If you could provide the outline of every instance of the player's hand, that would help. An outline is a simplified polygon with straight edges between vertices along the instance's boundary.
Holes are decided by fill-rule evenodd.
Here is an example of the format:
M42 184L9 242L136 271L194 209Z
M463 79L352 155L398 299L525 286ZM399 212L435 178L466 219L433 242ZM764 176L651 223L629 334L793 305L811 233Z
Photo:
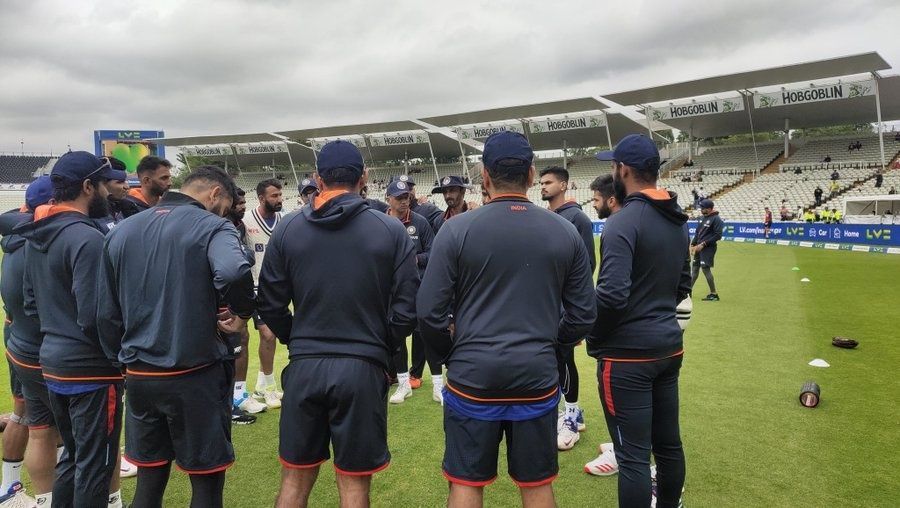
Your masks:
M467 201L467 209L469 210L473 210L478 208L482 205L474 201Z
M428 197L423 195L422 196L418 196L417 199L419 204L425 204L427 201L428 203Z
M219 330L225 333L239 333L243 329L247 322L248 321L238 316L231 315L228 319L219 319L217 323Z
M455 325L454 323L450 323L448 327L449 335L450 333L451 338L455 336Z

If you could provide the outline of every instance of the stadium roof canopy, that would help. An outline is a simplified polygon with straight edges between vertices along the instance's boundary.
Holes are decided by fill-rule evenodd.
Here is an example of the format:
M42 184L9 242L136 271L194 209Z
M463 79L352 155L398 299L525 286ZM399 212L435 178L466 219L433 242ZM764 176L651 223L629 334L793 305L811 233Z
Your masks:
M645 114L648 106L658 110L704 102L718 98L732 98L744 104L741 110L675 118L660 119L664 124L701 138L747 133L784 130L786 125L792 129L847 124L873 123L877 120L876 99L874 93L852 98L781 105L777 107L756 107L752 94L796 90L801 90L815 80L817 86L842 82L847 83L857 80L871 80L879 71L891 68L877 52L861 54L739 73L604 95L604 99L625 105L638 105ZM878 86L880 96L882 121L900 120L900 76L879 77Z
M784 130L786 120L791 129L877 121L873 78L877 77L883 122L900 119L900 76L881 77L876 72L891 68L879 54L872 52L738 73L593 97L586 97L395 121L246 134L166 138L155 141L168 146L220 146L251 143L286 143L292 162L315 164L314 149L329 139L353 138L370 164L407 158L456 157L463 151L468 155L480 153L486 133L499 129L511 129L526 134L536 151L607 145L607 136L614 142L630 133L647 133L647 119L632 111L647 113L654 131L672 128L688 132L699 138L745 133L756 132ZM865 88L866 92L845 94L840 100L787 101L774 107L758 103L761 94L780 95L784 92L805 91L814 79L817 88L841 83ZM232 149L231 154L240 165L266 165L286 159L283 150L278 154ZM665 115L671 107L705 103L727 101L730 105L711 114ZM403 136L414 136L414 142L403 142ZM621 105L610 109L609 104Z
M788 83L794 83L826 78L873 72L890 69L890 65L876 52L860 54L731 74L611 94L604 94L604 98L622 105L634 105L707 95L736 90L741 90Z

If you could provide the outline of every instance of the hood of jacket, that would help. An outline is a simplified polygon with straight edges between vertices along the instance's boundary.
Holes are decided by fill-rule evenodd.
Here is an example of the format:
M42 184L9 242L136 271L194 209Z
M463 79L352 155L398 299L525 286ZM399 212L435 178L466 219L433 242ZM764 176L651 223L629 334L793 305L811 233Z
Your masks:
M35 212L33 220L19 224L14 228L13 233L21 236L30 242L37 249L42 252L47 252L54 241L66 228L76 224L83 223L99 231L98 225L86 215L71 207L60 205L41 205Z
M332 229L339 229L349 220L366 210L370 209L370 205L357 194L345 191L327 191L316 196L310 206L303 207L301 212L309 222L321 227Z
M682 225L687 222L688 217L682 210L678 204L676 193L663 189L654 189L634 193L628 196L625 200L625 205L632 201L642 201L649 204L664 217L671 222L678 225Z

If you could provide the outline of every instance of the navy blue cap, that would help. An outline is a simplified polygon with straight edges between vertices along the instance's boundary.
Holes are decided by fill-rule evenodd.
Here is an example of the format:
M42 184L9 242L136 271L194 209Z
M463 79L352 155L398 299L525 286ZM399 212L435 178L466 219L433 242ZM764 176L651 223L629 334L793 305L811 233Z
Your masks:
M616 161L638 170L646 171L654 168L658 171L660 160L659 152L655 144L646 136L642 134L631 134L620 140L613 150L603 151L596 154L596 158L601 161Z
M714 202L710 199L704 199L699 202L699 207L702 209L713 209L714 207Z
M116 170L114 169L110 171L110 180L113 180L123 182L127 181L127 175L126 171Z
M94 175L108 180L113 178L113 171L112 166L109 160L105 158L102 159L86 151L75 151L66 153L58 159L51 172L51 176L56 177L66 183L70 183L82 181Z
M325 144L318 153L316 165L318 174L322 176L335 169L344 168L354 170L361 175L364 170L364 162L361 154L358 148L350 142L342 140L335 140Z
M413 177L409 175L403 175L395 176L391 178L391 182L396 181L404 182L410 186L410 187L415 186L415 183Z
M526 137L522 134L512 131L502 131L493 134L485 141L482 158L483 162L487 168L494 168L498 161L505 159L512 159L521 161L523 169L527 169L532 165L534 154L532 149Z
M30 210L34 210L39 206L46 204L53 198L53 186L50 176L41 176L33 181L26 189L25 197L26 205Z
M410 183L398 180L395 180L389 184L386 191L386 195L392 197L398 197L405 194L409 193L412 186Z
M463 177L453 175L445 177L440 181L440 185L432 189L431 193L433 194L442 193L446 189L456 187L467 189L471 187L463 181Z
M301 195L310 190L318 191L318 187L314 179L308 178L304 178L300 183L299 188L299 192Z

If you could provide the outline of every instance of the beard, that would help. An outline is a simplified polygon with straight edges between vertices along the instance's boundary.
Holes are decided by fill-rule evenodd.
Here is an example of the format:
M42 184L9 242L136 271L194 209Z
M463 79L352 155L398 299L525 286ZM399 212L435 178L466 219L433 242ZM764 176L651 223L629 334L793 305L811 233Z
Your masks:
M613 184L614 195L619 202L619 206L623 206L626 196L626 190L620 176L614 173Z
M95 193L88 205L88 216L91 218L101 218L109 215L109 203L106 197L102 196L98 193Z
M152 195L158 197L162 197L168 189L158 184L151 182L149 189L148 189Z
M268 202L264 202L264 209L269 213L276 213L281 211L283 207L282 203L271 204Z
M610 217L612 213L609 207L604 203L600 208L595 208L598 214L599 219L606 219Z
M548 194L542 194L541 197L542 201L549 201L553 199L553 196L551 196Z

